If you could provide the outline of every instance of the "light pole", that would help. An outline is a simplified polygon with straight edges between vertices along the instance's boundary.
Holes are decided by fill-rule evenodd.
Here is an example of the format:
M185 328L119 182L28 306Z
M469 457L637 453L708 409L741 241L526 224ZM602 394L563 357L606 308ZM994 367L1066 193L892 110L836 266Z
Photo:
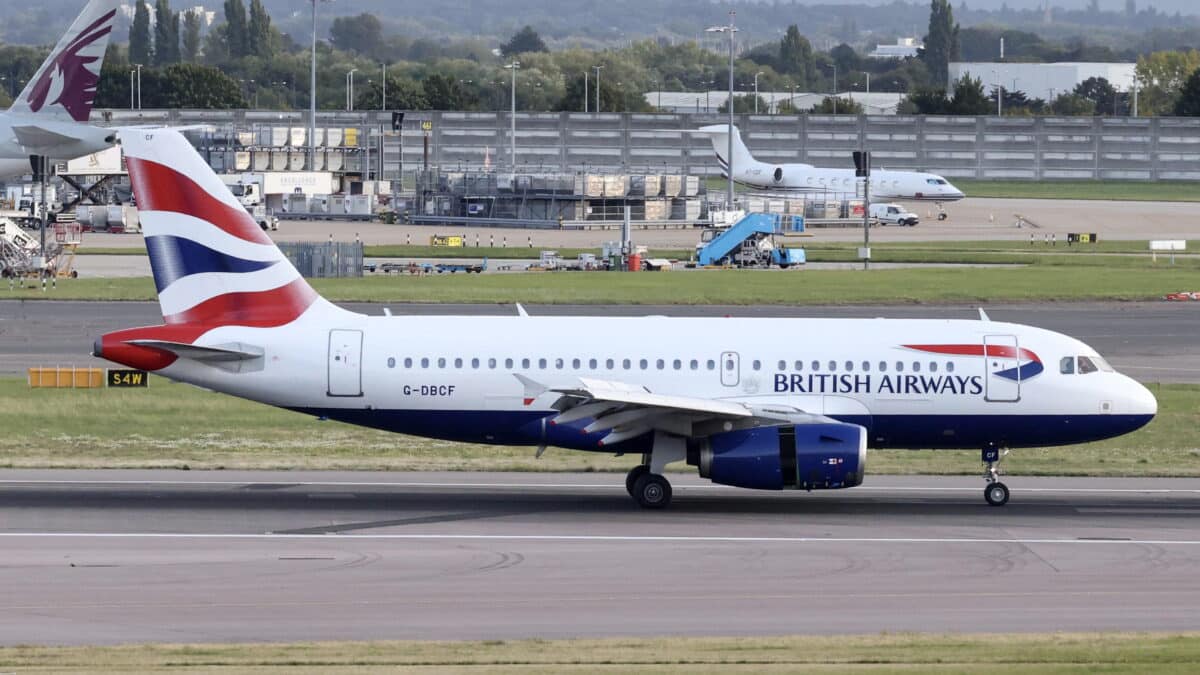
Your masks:
M837 66L835 61L832 65L833 76L832 87L832 95L833 115L837 114L838 93L837 82Z
M737 30L735 23L736 12L730 9L729 16L729 25L706 28L706 32L727 33L729 40L729 80L728 117L727 176L728 180L727 203L727 209L732 211L734 203L734 163L733 152L734 116L734 34Z
M309 165L310 169L315 166L316 156L316 141L315 136L317 101L317 58L316 54L317 38L317 3L323 0L311 0L312 5L311 24L310 95L309 106L310 110L308 131Z
M141 74L142 64L136 64L136 72L137 94L137 107L140 111L142 109L141 82Z
M515 83L517 70L520 68L520 63L514 59L512 62L504 67L511 70L512 75L511 84L511 100L510 123L510 154L511 164L515 175L516 169L515 117L516 111L515 97L516 93Z
M758 79L760 75L764 74L763 71L757 71L754 77L754 113L758 115L759 109L758 103L759 99Z
M583 96L584 112L587 113L589 112L588 89L588 79L589 73L585 67L584 74L584 87Z
M346 73L346 111L353 111L353 78L354 74L357 70L357 68L353 68Z
M134 85L135 69L131 67L130 72L130 110L135 110L135 92Z
M385 61L381 65L382 70L381 99L381 110L386 112L387 108L386 94L387 96L387 77L386 73L387 69L387 65Z
M599 113L601 111L600 98L601 83L600 72L605 66L602 65L592 66L595 71L595 84L596 88L595 99L595 112Z

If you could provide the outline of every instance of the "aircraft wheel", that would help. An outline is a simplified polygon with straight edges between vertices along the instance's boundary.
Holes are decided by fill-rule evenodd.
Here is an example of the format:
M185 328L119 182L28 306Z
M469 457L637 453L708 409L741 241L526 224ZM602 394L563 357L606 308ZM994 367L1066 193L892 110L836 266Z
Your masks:
M672 491L670 484L664 476L647 472L636 479L634 484L633 497L643 509L662 509L668 506L671 500Z
M1010 494L1006 485L1000 482L995 482L988 485L985 489L984 493L985 499L990 506L1003 506L1008 502Z
M944 212L939 212L938 216L938 220L941 221L945 220L948 218L948 214Z
M641 464L632 468L628 473L625 482L626 489L630 496L634 496L634 487L636 480L649 471L648 466Z

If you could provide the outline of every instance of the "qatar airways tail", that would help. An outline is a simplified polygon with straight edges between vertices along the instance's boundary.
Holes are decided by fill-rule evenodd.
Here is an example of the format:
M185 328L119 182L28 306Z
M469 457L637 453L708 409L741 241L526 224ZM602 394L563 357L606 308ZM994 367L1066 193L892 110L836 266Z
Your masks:
M865 480L868 448L976 449L988 466L985 497L991 504L1005 504L1009 491L998 479L997 463L1007 448L1072 444L1119 436L1144 426L1156 413L1156 400L1146 388L1113 370L1095 350L1072 337L1028 326L984 320L645 318L587 317L369 316L347 311L320 298L178 132L160 129L125 134L123 142L163 316L163 324L105 334L94 345L95 355L179 381L327 419L408 434L459 441L638 455L644 459L625 480L630 493L644 508L664 508L672 499L664 466L685 461L715 483L749 488L817 490L855 487Z
M56 160L71 159L106 149L115 142L114 130L87 125L95 99L104 57L116 19L118 0L90 0L7 111L0 114L0 156L0 177L29 173L31 156L44 156Z
M733 133L733 177L735 181L756 189L816 193L855 193L855 170L845 169L821 168L799 163L770 164L756 160L745 145L737 128L726 125L710 125L694 132L709 137L723 173L728 176L729 164L726 157L729 153L729 128ZM873 169L871 173L871 198L877 201L889 200L951 202L963 199L965 195L942 176L921 172Z

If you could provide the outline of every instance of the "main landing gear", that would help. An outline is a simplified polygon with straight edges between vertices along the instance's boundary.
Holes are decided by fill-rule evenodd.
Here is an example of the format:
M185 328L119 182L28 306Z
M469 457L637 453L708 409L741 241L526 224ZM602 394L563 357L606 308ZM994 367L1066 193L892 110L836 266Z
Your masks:
M647 465L639 465L631 470L626 479L626 489L642 508L651 509L663 509L669 505L672 495L672 489L668 480L663 475L651 473Z
M672 489L669 481L662 475L665 465L671 462L680 461L686 458L686 443L682 438L669 435L657 430L651 452L643 456L643 463L631 469L626 478L626 488L630 495L644 509L664 509L671 503Z
M1008 487L999 480L999 465L1003 457L1009 453L1007 449L1002 451L995 447L987 447L982 450L982 461L988 465L983 475L987 483L984 492L985 499L990 506L1003 506L1008 502L1010 494Z

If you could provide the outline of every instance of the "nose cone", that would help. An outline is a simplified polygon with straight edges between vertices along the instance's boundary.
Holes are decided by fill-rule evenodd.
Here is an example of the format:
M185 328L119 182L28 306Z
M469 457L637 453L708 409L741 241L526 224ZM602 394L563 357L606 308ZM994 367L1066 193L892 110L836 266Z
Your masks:
M1130 380L1131 384L1128 403L1130 414L1147 416L1147 422L1157 414L1157 401L1154 395L1146 387L1135 381Z

